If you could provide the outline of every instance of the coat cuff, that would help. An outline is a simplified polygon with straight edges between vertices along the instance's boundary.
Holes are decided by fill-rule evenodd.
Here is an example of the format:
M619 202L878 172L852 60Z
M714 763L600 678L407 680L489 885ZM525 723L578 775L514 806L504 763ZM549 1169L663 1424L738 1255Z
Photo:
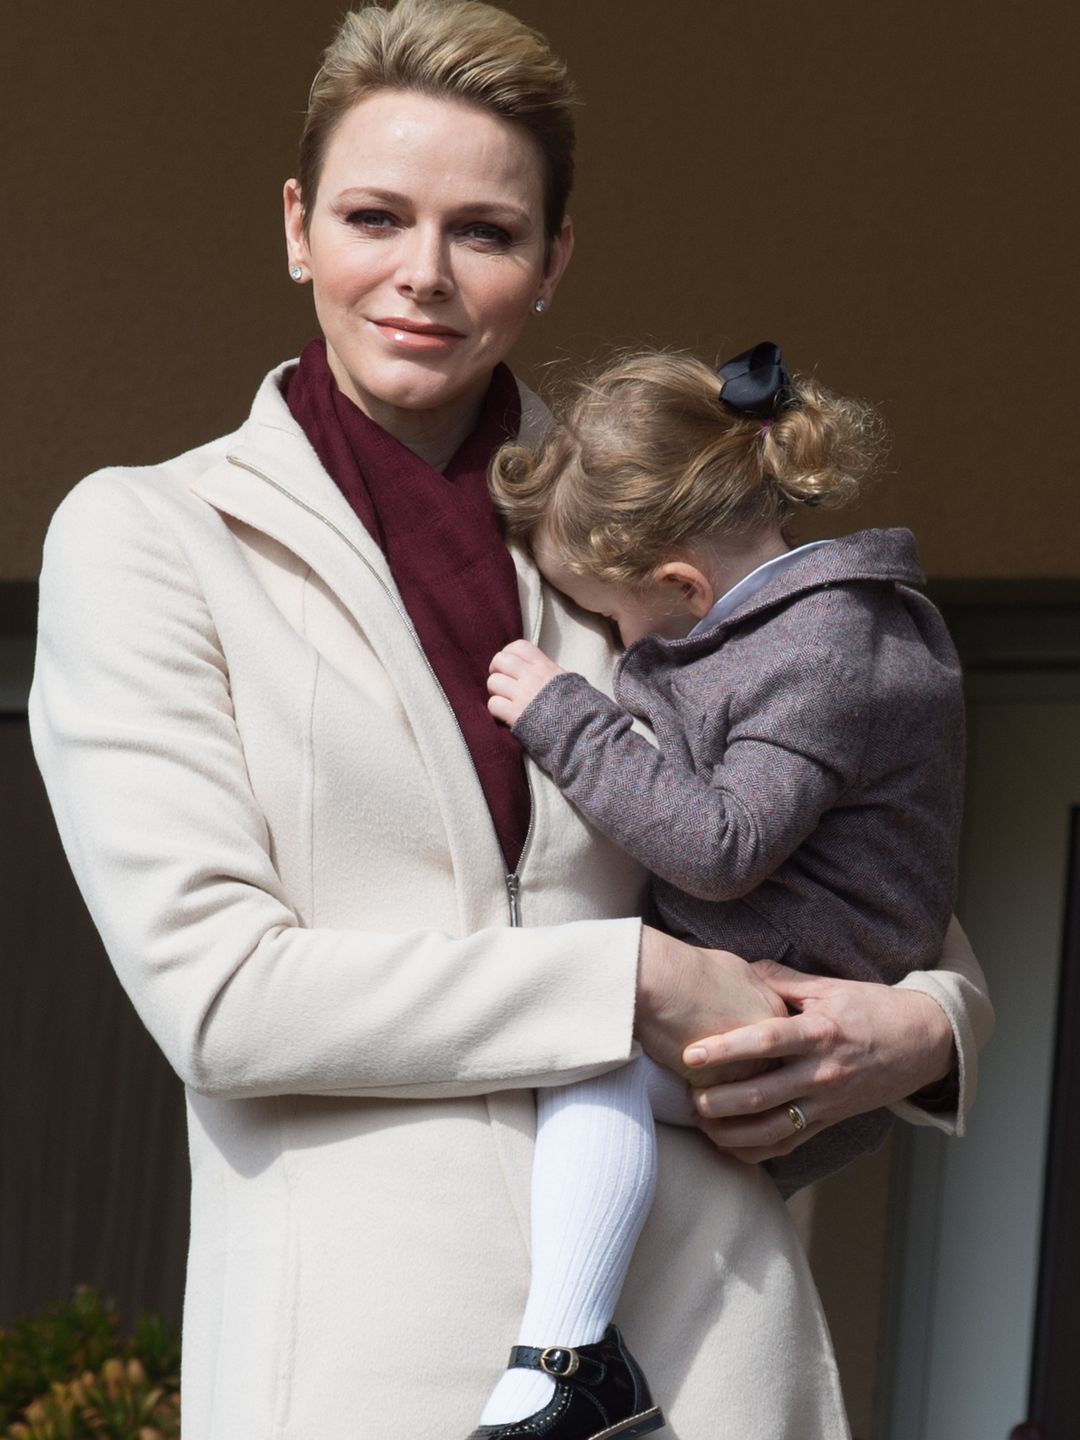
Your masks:
M978 1065L977 1042L967 1014L950 985L942 983L935 971L916 971L899 981L899 987L919 991L935 1001L944 1012L952 1030L956 1055L953 1071L943 1080L893 1105L891 1109L899 1118L914 1124L935 1127L947 1135L959 1137L965 1133L966 1116L975 1098Z

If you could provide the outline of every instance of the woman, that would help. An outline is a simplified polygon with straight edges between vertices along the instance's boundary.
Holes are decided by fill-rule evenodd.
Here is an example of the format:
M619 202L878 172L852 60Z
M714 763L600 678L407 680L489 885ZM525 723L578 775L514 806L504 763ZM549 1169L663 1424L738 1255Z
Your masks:
M948 1075L967 1081L987 1003L962 944L945 968L892 990L757 974L735 957L694 950L639 926L635 867L585 826L538 771L526 782L503 733L478 726L470 667L509 631L531 637L563 665L605 682L613 658L602 630L548 590L522 553L508 559L481 494L487 458L508 432L535 434L544 409L498 365L528 317L550 303L573 243L564 212L572 144L563 71L537 36L489 6L405 0L393 11L348 16L313 88L298 174L284 194L290 275L312 286L325 344L268 376L241 431L159 467L91 476L61 506L47 542L32 718L36 747L71 863L124 986L188 1089L193 1227L184 1326L184 1433L195 1440L465 1435L497 1374L528 1282L526 1235L534 1088L625 1062L634 1039L671 1066L691 1038L741 1022L718 1058L785 1063L760 1079L709 1087L711 1138L751 1159L778 1153L833 1121L941 1082L944 1126L961 1114ZM685 1440L722 1433L813 1439L847 1434L826 1328L801 1253L771 1181L685 1130L664 1130L658 1196L621 1307L674 1430ZM744 1337L720 1368L709 1344L722 1294L724 1334ZM781 1020L775 995L808 1000L803 1016ZM797 1100L810 1124L798 1135L786 1108Z

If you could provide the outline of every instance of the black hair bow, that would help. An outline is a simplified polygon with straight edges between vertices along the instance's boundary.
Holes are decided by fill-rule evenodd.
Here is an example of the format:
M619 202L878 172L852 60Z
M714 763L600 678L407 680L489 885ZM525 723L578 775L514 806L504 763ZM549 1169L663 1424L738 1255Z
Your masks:
M717 373L723 384L720 399L737 412L761 419L770 419L785 409L796 407L799 402L788 371L782 362L780 348L771 342L761 342L719 367Z

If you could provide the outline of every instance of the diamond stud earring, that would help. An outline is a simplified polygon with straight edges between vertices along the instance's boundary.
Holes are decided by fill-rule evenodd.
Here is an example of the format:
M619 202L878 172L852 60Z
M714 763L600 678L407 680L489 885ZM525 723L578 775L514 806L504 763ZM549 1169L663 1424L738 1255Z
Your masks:
M543 314L547 307L547 302L542 298L538 298L534 303L532 308L537 315Z
M288 272L293 281L299 282L303 277L303 268L299 265L293 265Z

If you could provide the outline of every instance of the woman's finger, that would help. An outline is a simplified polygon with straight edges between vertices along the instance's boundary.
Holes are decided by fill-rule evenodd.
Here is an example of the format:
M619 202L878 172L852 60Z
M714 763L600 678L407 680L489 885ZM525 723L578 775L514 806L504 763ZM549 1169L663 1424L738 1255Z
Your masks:
M748 1061L765 1062L827 1048L835 1027L829 1018L815 1014L798 1014L764 1021L700 1039L687 1046L683 1055L684 1063L691 1069Z
M696 1042L687 1049L704 1051L707 1067L690 1062L685 1069L695 1088L695 1105L712 1143L746 1160L786 1155L815 1134L849 1117L894 1104L947 1074L955 1054L948 1019L933 999L917 992L875 983L806 977L774 964L757 964L753 971L774 993L799 1007L799 1013L786 1019L762 1021ZM805 1130L795 1131L787 1108L793 1103L801 1106L809 1121ZM760 1067L751 1077L733 1076L724 1066L728 1060Z
M822 995L829 987L832 981L827 977L809 975L791 968L771 959L763 959L751 963L753 970L762 979L788 1003L797 1005L805 997Z
M820 1085L816 1062L804 1058L772 1070L758 1073L751 1078L691 1090L696 1112L705 1118L754 1117L794 1103L807 1104L802 1097L814 1095L813 1115L815 1119L836 1119L830 1112L826 1098L816 1095Z
M808 1117L803 1129L797 1128L787 1107L750 1119L715 1121L701 1119L697 1121L698 1127L716 1147L742 1160L752 1163L789 1154L826 1127ZM804 1114L807 1107L799 1106Z
M682 1074L681 1057L688 1038L714 1025L755 1025L766 1021L784 1005L764 982L756 979L747 963L735 954L692 947L647 925L642 930L635 1032L646 1054ZM711 1081L714 1077L699 1072L699 1079Z
M826 1127L816 1126L800 1134L783 1132L778 1139L771 1143L734 1145L726 1127L728 1122L698 1121L698 1127L716 1148L736 1159L748 1164L758 1164L766 1160L779 1158L789 1154L813 1134Z

